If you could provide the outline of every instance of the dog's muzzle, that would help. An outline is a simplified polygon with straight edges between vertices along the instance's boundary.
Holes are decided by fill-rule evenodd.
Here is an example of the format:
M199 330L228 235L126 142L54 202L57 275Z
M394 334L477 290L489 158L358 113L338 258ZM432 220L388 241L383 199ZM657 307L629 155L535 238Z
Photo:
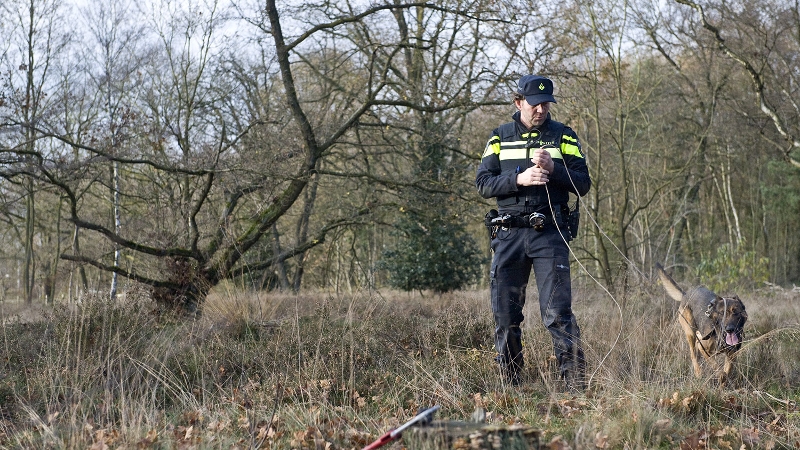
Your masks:
M724 341L726 345L732 347L740 345L743 339L744 335L742 330L737 330L729 331L725 330L724 333Z

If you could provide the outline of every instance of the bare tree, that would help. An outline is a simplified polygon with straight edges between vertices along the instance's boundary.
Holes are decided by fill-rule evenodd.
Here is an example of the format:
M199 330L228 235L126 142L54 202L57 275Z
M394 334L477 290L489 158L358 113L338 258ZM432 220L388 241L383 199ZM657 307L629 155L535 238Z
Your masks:
M102 50L88 95L100 101L88 130L76 134L73 123L51 115L47 121L21 123L41 143L60 149L58 153L32 152L36 159L28 175L59 190L67 203L67 216L83 239L63 258L150 285L159 302L195 312L210 288L222 280L270 268L298 256L293 286L299 287L306 251L322 244L331 231L363 222L365 213L381 209L384 200L363 180L382 179L383 186L401 186L409 169L385 173L405 150L397 146L410 110L424 120L409 123L419 135L445 111L456 111L447 127L457 126L460 117L482 104L497 104L493 97L498 81L473 54L479 54L480 5L433 5L418 3L366 7L343 19L322 14L310 17L323 19L288 39L284 34L285 15L271 0L261 16L252 20L267 37L260 52L237 52L227 47L225 12L212 2L204 9L181 9L171 3L158 4L147 35L121 25L125 12L94 18L93 38ZM410 10L416 15L415 39L400 32L386 39L344 43L339 33L359 30L364 38L380 32L386 17L398 18ZM278 222L297 227L290 246L268 245ZM439 185L425 180L411 181L425 190L463 192L460 188ZM461 167L475 159L453 144L448 151L462 159ZM319 192L336 201L317 211ZM403 65L394 58L411 46L415 49ZM425 59L444 57L429 75ZM341 179L359 195L342 195ZM458 42L461 30L471 30L467 43ZM158 52L146 51L152 42L160 42ZM265 251L256 260L249 257L257 248ZM430 79L427 93L417 84ZM425 23L434 17L438 25L429 29ZM247 75L247 67L260 71L260 75ZM387 125L394 136L385 142ZM369 149L381 149L376 159ZM338 38L338 48L328 44Z
M135 76L140 66L146 59L147 53L143 46L144 28L142 24L133 22L136 12L131 2L122 0L109 2L104 1L94 2L83 9L84 19L93 45L86 48L83 54L87 61L92 61L89 71L94 90L100 94L97 99L103 102L101 122L105 124L106 151L112 154L118 153L118 146L123 143L131 120L131 108L137 101L128 97L137 91L136 84L141 82L141 77ZM112 209L114 234L121 234L122 218L120 161L112 161L110 171L110 201ZM113 272L111 276L110 297L115 300L118 290L118 272ZM112 267L120 267L121 247L115 244Z
M7 91L0 106L3 110L3 132L6 136L3 152L6 164L0 175L18 189L23 206L19 215L24 221L22 237L24 252L22 260L22 281L23 295L26 301L32 301L34 284L36 278L35 249L37 211L36 204L38 186L34 178L27 176L31 165L36 165L39 153L46 150L37 141L38 135L34 125L41 121L51 102L47 92L56 78L53 74L56 56L65 48L69 37L61 32L63 16L59 10L61 2L45 0L5 1L0 10L9 20L3 22L5 26L14 25L9 35L8 48L3 52L4 74Z
M0 49L7 87L0 98L2 161L2 233L19 236L7 252L19 260L29 299L38 272L57 277L59 255L79 269L83 287L91 278L118 291L117 276L147 284L162 305L196 311L211 288L224 280L239 279L257 286L299 290L305 283L347 290L381 283L374 266L384 247L400 238L386 231L412 213L420 224L456 219L477 235L483 231L479 222L487 205L473 191L474 169L489 130L513 112L508 98L521 72L543 73L557 79L559 103L553 115L578 130L596 185L585 206L601 226L572 244L582 259L595 261L605 283L613 286L625 270L666 254L697 261L711 260L720 244L762 248L779 233L790 254L789 211L778 221L763 203L775 196L751 183L746 150L770 146L759 158L795 160L792 141L795 113L791 52L795 42L777 22L760 17L753 29L742 26L732 9L704 6L706 22L693 20L697 10L671 4L666 13L631 2L600 1L542 5L524 0L449 0L438 2L266 2L223 7L219 2L154 2L135 5L120 0L87 9L82 33L84 53L52 53L65 39L29 41L27 30L17 26L16 39ZM42 16L57 20L57 10L39 10L46 0L2 4L3 9L19 15L18 25L28 23L29 2ZM741 63L718 51L719 37L735 54L748 56L757 78ZM762 93L740 90L754 79L765 81ZM769 169L758 166L758 178L769 188ZM719 34L703 32L702 24L721 25ZM54 29L35 21L39 38ZM796 9L770 3L772 10L790 13ZM47 280L48 297L56 285Z
M800 94L797 87L797 61L795 56L800 46L800 9L797 3L777 1L755 2L747 0L730 3L722 2L711 2L705 6L690 0L675 0L694 9L699 16L702 24L712 35L720 49L743 68L748 76L760 110L773 124L777 137L764 132L764 139L777 149L784 159L795 166L800 167L800 160L792 154L800 147L798 124L800 117Z

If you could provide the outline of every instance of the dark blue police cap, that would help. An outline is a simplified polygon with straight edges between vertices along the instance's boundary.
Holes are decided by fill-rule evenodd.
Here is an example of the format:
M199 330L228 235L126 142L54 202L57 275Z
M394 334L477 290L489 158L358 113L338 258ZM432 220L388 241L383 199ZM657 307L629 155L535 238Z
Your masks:
M556 103L553 93L553 84L551 80L545 77L537 75L526 75L521 77L518 83L518 93L525 96L526 101L531 105L534 106L544 102L551 102Z

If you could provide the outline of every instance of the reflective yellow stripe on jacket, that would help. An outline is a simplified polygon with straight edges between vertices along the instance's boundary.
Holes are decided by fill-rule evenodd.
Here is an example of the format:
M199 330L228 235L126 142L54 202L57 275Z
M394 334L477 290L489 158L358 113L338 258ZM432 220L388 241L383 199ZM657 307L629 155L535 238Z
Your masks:
M492 154L497 154L500 160L517 159L525 159L527 156L527 140L501 142L499 136L494 136L490 137L483 154L482 159ZM547 149L553 159L563 159L564 154L578 157L582 157L577 139L576 139L564 133L562 140L560 149L551 147ZM526 135L521 136L526 138Z

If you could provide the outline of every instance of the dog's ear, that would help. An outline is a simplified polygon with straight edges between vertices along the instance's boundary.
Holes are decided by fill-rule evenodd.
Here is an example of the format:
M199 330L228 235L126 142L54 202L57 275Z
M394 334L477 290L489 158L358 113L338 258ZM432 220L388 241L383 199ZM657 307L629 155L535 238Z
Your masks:
M746 311L745 305L744 304L738 296L738 295L735 294L730 297L728 297L729 300L733 300L736 306L741 309L742 313Z
M748 319L748 316L744 302L741 301L737 295L734 295L733 299L734 298L738 301L741 308L741 315L745 321Z

